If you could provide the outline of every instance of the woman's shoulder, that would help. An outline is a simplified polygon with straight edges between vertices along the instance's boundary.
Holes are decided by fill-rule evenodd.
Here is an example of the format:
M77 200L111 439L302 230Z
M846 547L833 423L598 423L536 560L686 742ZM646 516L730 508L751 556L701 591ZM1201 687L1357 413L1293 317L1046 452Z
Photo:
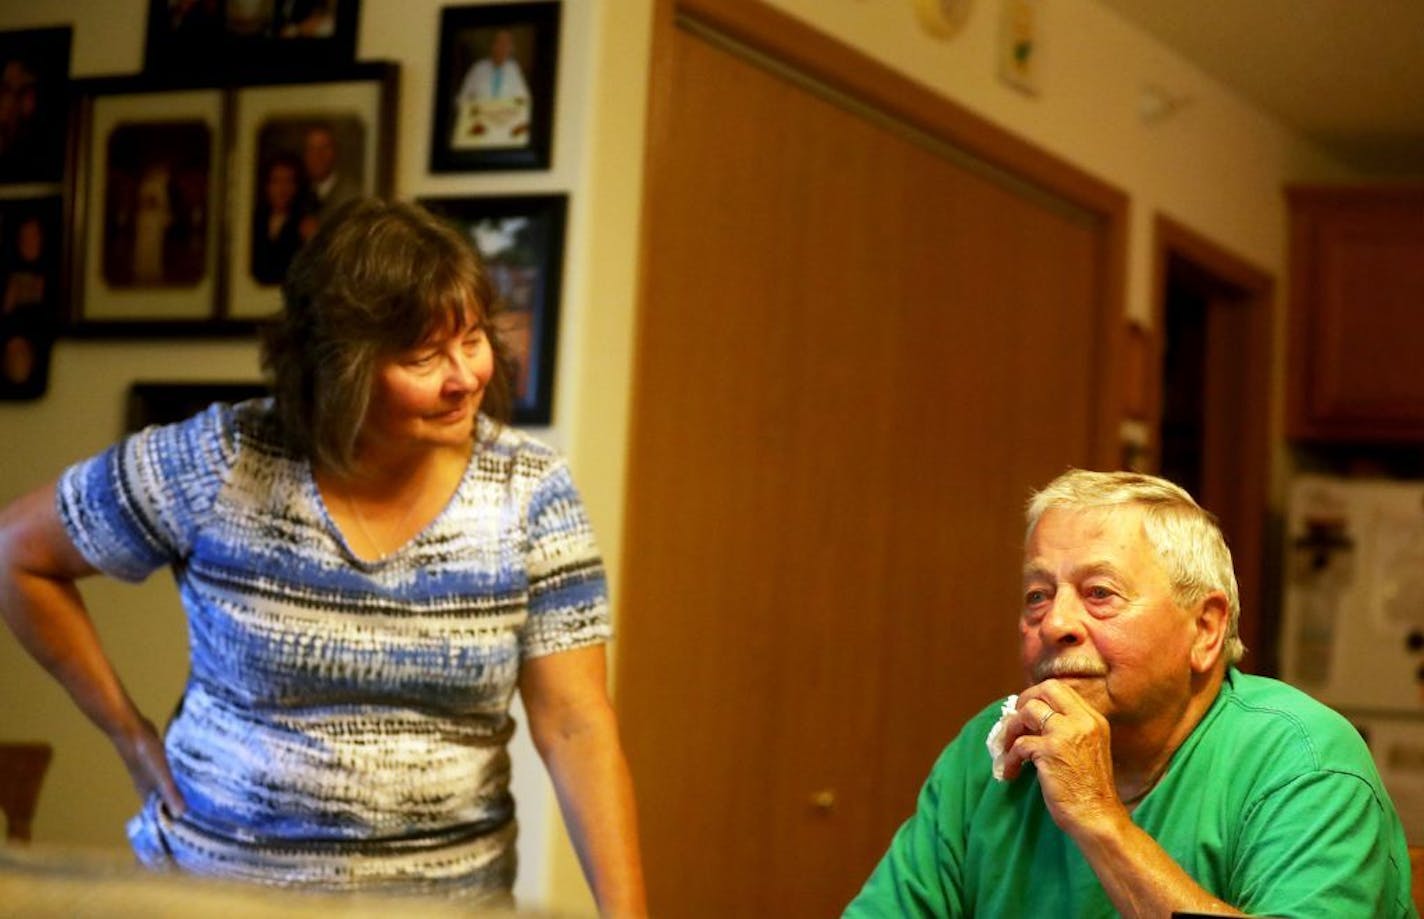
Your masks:
M480 453L498 461L515 464L530 468L544 468L563 462L563 456L557 449L525 431L506 423L497 422L484 415L479 415L476 435Z
M271 397L260 397L232 403L220 402L212 404L208 411L213 413L215 424L233 441L268 446L270 450L279 448L282 442L280 424Z
M216 450L223 455L224 465L233 466L244 454L270 459L291 459L270 396L236 402L214 402L175 427L181 430L180 436L191 445L191 449L209 452Z
M520 496L522 500L534 500L536 496L575 495L576 491L567 461L559 450L524 431L481 416L479 420L477 449L471 467L471 475L477 479Z

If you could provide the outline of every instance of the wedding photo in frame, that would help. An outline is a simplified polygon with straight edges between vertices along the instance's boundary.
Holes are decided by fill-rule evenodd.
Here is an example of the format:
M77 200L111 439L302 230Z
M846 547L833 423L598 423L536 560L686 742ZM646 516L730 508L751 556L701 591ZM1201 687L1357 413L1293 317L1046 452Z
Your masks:
M370 63L350 70L350 78L325 82L288 83L237 88L233 97L232 198L228 205L225 318L232 321L255 321L273 316L280 307L280 283L296 250L328 213L346 199L364 194L389 194L392 186L396 66Z
M495 332L507 347L515 365L515 424L548 424L551 419L561 291L567 199L564 195L421 198L419 203L456 226L474 245L484 259L496 287Z
M430 169L434 173L491 170L544 169L550 166L560 23L560 2L536 2L447 7L441 12L436 93L433 105Z
M66 134L68 124L66 109L72 31L69 27L0 31L0 116L0 184L60 182L63 177Z
M252 80L280 78L349 66L354 61L359 15L359 0L149 0L144 70L147 74L163 78L209 80L225 79Z
M66 331L78 335L205 334L223 331L218 315L220 219L225 178L224 93L218 89L160 90L127 79L81 81L71 99L75 165L70 192L70 308Z

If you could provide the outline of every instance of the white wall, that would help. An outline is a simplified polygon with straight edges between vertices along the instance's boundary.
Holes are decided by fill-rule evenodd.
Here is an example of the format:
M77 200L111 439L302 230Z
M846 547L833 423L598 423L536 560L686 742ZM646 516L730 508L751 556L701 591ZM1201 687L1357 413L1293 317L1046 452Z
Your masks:
M1042 91L1025 97L994 76L995 0L978 0L963 32L946 42L919 30L910 0L770 0L771 4L880 60L971 110L1126 191L1132 201L1127 311L1150 316L1150 226L1158 211L1172 217L1284 281L1285 225L1281 183L1349 177L1345 171L1161 46L1090 0L1041 0ZM397 190L402 195L569 191L571 204L555 423L546 435L567 450L606 554L616 601L621 567L625 454L632 372L651 0L566 0L554 169L547 172L432 176L425 173L439 0L364 0L359 56L400 60L402 84ZM255 348L242 343L65 343L56 349L51 394L36 404L0 404L0 501L117 436L124 392L131 379L226 379L255 374ZM59 750L35 828L39 839L117 845L132 799L121 770L103 743L8 640L0 639L0 738L57 737ZM98 625L135 697L152 716L163 718L184 677L182 625L171 590L157 579L139 589L96 583L86 587ZM75 22L74 74L83 76L136 71L141 65L145 0L39 0L0 5L0 28ZM521 891L555 909L584 912L590 903L530 751L516 748L516 780L523 818ZM1149 82L1191 100L1176 116L1151 126L1138 119L1139 91Z

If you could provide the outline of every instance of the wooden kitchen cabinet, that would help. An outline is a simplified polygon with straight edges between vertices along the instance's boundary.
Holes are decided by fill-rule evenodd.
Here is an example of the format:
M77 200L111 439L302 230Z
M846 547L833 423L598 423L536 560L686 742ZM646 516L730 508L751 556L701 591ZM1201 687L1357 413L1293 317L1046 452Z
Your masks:
M1424 443L1424 187L1309 187L1287 188L1290 222L1290 268L1288 433L1295 440L1321 442Z

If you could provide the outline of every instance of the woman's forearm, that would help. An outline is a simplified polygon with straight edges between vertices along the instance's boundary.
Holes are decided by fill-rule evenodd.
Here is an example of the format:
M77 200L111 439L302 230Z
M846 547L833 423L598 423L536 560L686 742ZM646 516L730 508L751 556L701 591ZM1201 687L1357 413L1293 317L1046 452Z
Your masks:
M606 666L603 646L597 645L531 659L521 667L520 686L533 742L544 761L555 786L566 825L601 913L607 916L639 916L647 914L632 783L618 734L616 717L606 691Z
M104 653L74 580L92 571L66 537L54 508L54 485L22 497L0 513L0 615L28 653L66 689L86 716L107 734L114 738L133 728L137 715Z
M170 774L158 733L133 704L104 652L75 581L93 571L68 538L54 508L54 485L49 485L18 500L0 513L0 616L27 652L63 686L81 711L111 739L141 796L157 791L175 814L183 810L183 800Z
M637 916L647 914L632 781L617 735L616 723L610 708L606 715L595 715L568 733L554 737L541 750L556 790L565 822L601 913L607 916Z
M100 641L74 584L12 569L0 573L0 612L23 648L64 687L79 708L97 727L116 740L137 726L138 716L100 645Z

